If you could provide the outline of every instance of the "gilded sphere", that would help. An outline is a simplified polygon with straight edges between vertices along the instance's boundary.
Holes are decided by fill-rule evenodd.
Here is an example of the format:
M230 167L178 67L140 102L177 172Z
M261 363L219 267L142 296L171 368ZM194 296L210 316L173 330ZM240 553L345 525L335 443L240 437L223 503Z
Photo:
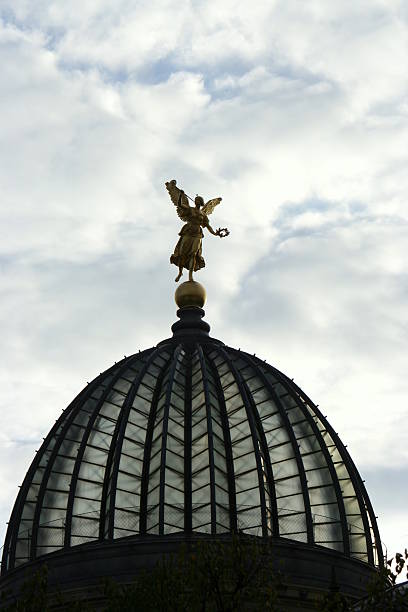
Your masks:
M202 308L204 306L206 299L206 291L203 285L198 282L194 281L187 281L179 285L175 293L175 300L178 307L180 308L193 306Z

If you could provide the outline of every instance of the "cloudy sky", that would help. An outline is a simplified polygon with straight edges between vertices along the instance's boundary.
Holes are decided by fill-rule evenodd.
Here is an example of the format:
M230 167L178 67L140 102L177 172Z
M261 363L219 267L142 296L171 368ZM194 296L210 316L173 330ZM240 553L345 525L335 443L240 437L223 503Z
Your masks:
M41 440L62 410L84 385L116 360L169 336L176 309L173 298L176 268L168 263L180 225L163 183L174 177L188 193L224 197L213 216L213 226L229 227L229 239L204 238L205 269L197 277L207 288L206 314L214 336L268 360L291 377L320 405L354 457L374 503L383 540L391 553L408 545L407 433L408 255L408 4L402 0L309 0L259 0L252 2L225 0L70 0L0 0L0 341L0 541L18 488Z

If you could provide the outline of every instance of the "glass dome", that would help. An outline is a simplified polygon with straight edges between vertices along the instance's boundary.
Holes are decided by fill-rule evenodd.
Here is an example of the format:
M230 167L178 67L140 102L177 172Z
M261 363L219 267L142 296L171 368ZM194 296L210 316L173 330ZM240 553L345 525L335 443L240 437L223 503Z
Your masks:
M100 375L78 395L54 425L37 454L22 485L11 516L3 553L2 573L49 553L81 545L137 535L164 535L176 532L218 534L237 532L287 539L316 547L325 547L375 566L381 555L381 546L375 517L363 483L344 445L317 407L293 381L272 366L247 353L226 346L208 335L209 327L202 319L204 312L199 308L183 308L177 312L181 320L173 325L174 336L155 347L126 358Z

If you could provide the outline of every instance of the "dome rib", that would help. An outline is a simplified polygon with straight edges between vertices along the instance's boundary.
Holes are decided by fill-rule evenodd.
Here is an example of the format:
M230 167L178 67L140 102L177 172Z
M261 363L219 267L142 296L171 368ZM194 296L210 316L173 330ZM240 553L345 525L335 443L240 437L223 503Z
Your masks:
M84 455L88 447L91 435L96 431L95 424L97 420L101 415L101 411L116 385L125 373L126 374L133 364L140 360L140 356L136 355L125 361L122 367L118 370L109 387L106 388L91 412L80 444L78 450L73 469L70 485L65 519L66 523L64 544L66 548L71 545L73 536L72 532L72 528L74 516L74 508L81 469L83 463ZM100 519L98 533L102 530L103 521ZM108 463L109 452L106 459ZM120 411L118 417L120 417Z
M114 539L114 531L116 508L116 497L118 478L124 438L132 406L136 396L144 377L155 360L165 351L158 349L158 351L152 350L147 360L132 383L124 402L117 423L110 447L107 464L104 477L104 482L101 501L101 517L104 517L104 521L100 520L100 539Z
M160 473L159 498L159 535L164 535L165 501L166 469L166 459L168 440L168 429L170 409L175 375L177 366L182 360L185 354L182 345L178 345L174 351L173 358L169 373L169 378L166 384L166 397L163 410L162 433Z
M368 558L368 563L375 564L373 547L376 546L381 549L380 537L372 506L362 480L352 459L338 435L316 406L315 408L316 413L333 440L342 458L344 465L346 465L358 502L361 517L363 522ZM309 403L314 406L313 402L300 390L302 394L306 397ZM373 531L374 539L373 543L369 534ZM354 534L350 529L350 535Z
M19 543L27 540L27 555L29 559L33 559L36 551L37 531L34 521L36 517L41 486L50 473L52 464L51 457L55 456L59 448L65 439L65 435L77 413L81 410L83 404L100 385L112 378L114 372L126 361L122 360L98 376L88 386L84 388L62 414L57 421L44 441L35 458L26 476L15 504L11 518L8 532L12 537L6 539L3 554L2 567L9 567L16 563L16 550ZM29 508L28 515L30 517L33 504L35 509L32 517L27 519L22 518L23 512ZM42 469L44 472L41 483L34 483L34 479ZM28 499L30 489L34 489L32 494L35 499ZM51 453L49 459L46 458L47 453ZM38 490L38 496L35 495L36 486ZM10 550L8 555L9 546Z
M238 528L237 517L235 480L233 460L232 450L232 446L225 400L218 371L210 356L206 346L204 346L204 353L208 366L207 371L211 373L214 383L215 390L218 401L219 411L225 449L226 471L228 491L229 507L229 525L232 532L236 533Z
M300 454L299 447L286 411L281 401L270 382L264 374L261 368L258 368L258 374L264 383L279 410L280 416L283 422L294 452L295 458L297 464L303 498L306 522L307 540L310 544L314 543L313 523L310 500L306 475L302 459ZM247 358L251 365L256 369L256 365L252 358L247 354Z
M27 531L27 540L29 529L20 529L27 526L28 519L22 518L23 512L27 503L27 498L30 487L32 487L33 479L42 461L44 456L57 434L70 414L78 404L80 407L80 400L88 393L89 389L86 386L63 412L54 425L45 439L34 459L26 475L18 495L11 515L3 549L2 564L2 571L7 571L10 567L14 567L16 560L16 548L20 539L20 535ZM96 388L102 376L100 376L91 383L92 388ZM27 541L27 548L30 550L30 546ZM116 366L112 366L112 369Z
M153 395L147 423L143 460L143 464L141 482L140 507L140 533L144 536L147 532L148 500L149 485L150 465L153 435L158 403L163 381L174 357L172 349L170 353L164 348L163 353L168 355L162 368L158 375Z
M252 395L247 384L244 380L243 383L250 406L251 412L255 421L256 429L261 450L261 459L266 468L266 474L262 473L263 486L267 487L269 495L269 510L267 518L268 524L270 525L269 530L274 536L279 537L280 533L279 524L275 482L274 482L272 465L266 439L265 433L262 427L260 416Z
M211 533L216 534L216 495L215 478L214 455L214 447L211 412L211 406L209 397L208 380L207 370L201 347L196 344L195 349L198 353L202 373L206 415L208 442L209 472L210 484L210 497L211 519Z
M265 478L263 473L260 453L258 443L258 437L256 427L253 416L252 407L250 403L244 383L240 374L232 360L230 359L225 350L219 347L219 351L223 356L229 366L231 371L233 374L239 390L244 401L244 405L249 424L254 452L255 453L260 497L260 502L262 526L262 535L266 536L271 534L268 534L267 515L267 503L265 495L265 489L264 484Z
M187 350L186 377L185 391L184 416L184 500L185 507L184 522L184 530L189 536L192 532L192 416L191 412L192 390L192 359L191 352Z
M366 505L366 499L369 499L360 476L347 450L337 434L318 408L308 396L304 393L302 389L277 369L271 366L274 373L281 381L285 379L287 386L293 386L297 393L299 398L303 401L307 409L308 405L312 409L315 414L316 424L320 421L323 431L326 430L330 436L336 449L341 457L342 463L346 466L347 472L352 484L359 508L359 516L363 522L367 556L369 564L374 564L373 543L370 538L371 524L376 525L374 514L370 503ZM348 553L353 553L350 540L353 534L352 529L356 526L348 522L346 514L346 527L348 537L343 541L348 543ZM376 535L374 531L376 546L380 543L378 528ZM342 490L341 498L343 506L345 497ZM342 482L341 478L337 475L336 482ZM371 519L369 524L367 513ZM326 450L330 447L325 443ZM358 533L353 535L359 536L362 534Z
M61 514L61 518L65 517L65 525L64 546L70 546L73 507L79 472L81 468L83 457L88 440L100 411L104 404L106 399L112 391L112 386L119 380L121 376L129 367L133 363L137 361L137 354L131 358L124 360L113 376L105 386L103 391L89 415L87 424L80 443L76 457L72 457L74 461L68 495L66 510ZM36 557L40 524L40 518L44 505L44 498L47 490L50 475L55 469L55 460L62 444L68 439L67 434L70 428L76 427L74 420L84 408L84 403L77 410L72 412L64 428L64 435L61 435L52 452L40 487L33 524L33 529L31 555L31 560ZM92 399L92 390L87 399Z
M301 401L299 406L305 418L319 443L321 450L323 454L332 479L333 485L335 489L337 503L340 514L343 544L343 551L348 557L350 553L350 545L347 524L345 508L340 486L335 467L329 452L325 444L321 433L315 421ZM287 384L287 378L274 368L273 368L277 379L284 385L288 393L290 394L295 402L297 399L290 385ZM295 385L293 381L290 381L291 385Z

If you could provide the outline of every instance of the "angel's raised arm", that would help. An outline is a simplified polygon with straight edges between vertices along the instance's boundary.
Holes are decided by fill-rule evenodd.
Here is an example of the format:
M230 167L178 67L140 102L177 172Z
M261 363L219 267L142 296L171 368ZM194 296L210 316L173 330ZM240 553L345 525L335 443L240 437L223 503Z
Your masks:
M179 189L176 184L176 180L174 179L165 183L166 188L174 205L177 207L177 211L178 215L184 222L189 215L191 208L189 205L187 197L183 190Z

